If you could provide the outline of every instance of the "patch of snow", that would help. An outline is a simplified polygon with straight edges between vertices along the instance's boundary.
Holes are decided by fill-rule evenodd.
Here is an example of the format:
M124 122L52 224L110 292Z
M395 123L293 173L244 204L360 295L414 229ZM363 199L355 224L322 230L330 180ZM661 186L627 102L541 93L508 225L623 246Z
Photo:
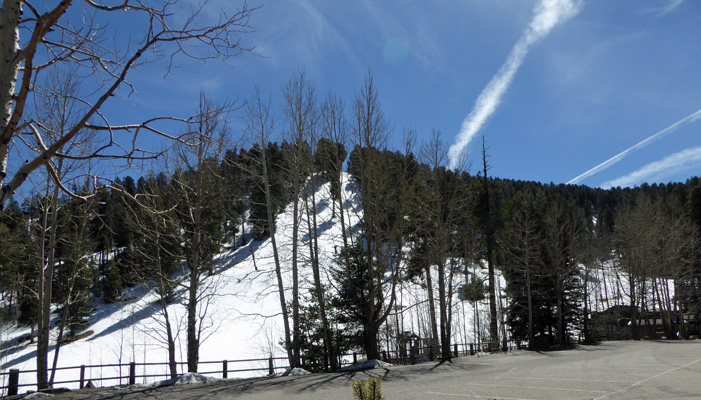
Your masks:
M381 368L392 366L392 364L378 360L369 360L362 363L341 368L338 371L344 372L349 371L358 371L370 369Z
M176 385L186 384L201 383L209 383L221 381L223 379L209 376L207 376L195 373L186 373L176 378L173 384Z
M301 368L294 368L292 369L287 369L286 371L274 374L273 377L295 376L298 376L311 374L312 373L308 371Z
M22 398L25 399L37 399L41 398L54 397L54 396L55 395L46 393L38 392L34 392Z
M138 387L159 387L177 385L191 384L204 383L209 383L223 381L223 379L204 375L195 373L185 373L175 378L151 383L136 385Z

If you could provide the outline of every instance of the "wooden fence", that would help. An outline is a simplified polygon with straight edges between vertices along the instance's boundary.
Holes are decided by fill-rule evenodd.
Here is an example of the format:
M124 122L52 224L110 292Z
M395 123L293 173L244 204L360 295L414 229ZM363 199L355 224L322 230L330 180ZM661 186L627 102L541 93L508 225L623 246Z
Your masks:
M158 380L158 378L169 379L170 373L147 373L148 367L163 367L164 372L168 370L168 362L150 363L131 363L85 365L66 367L58 367L55 371L75 371L75 379L54 381L52 385L78 384L79 389L88 386L133 385L139 380ZM218 361L202 361L198 363L198 371L203 368L208 370L197 373L204 375L218 375L225 380L231 374L250 372L260 373L260 376L273 375L278 371L289 369L287 357L270 357L258 359L226 360ZM394 364L413 364L431 361L440 359L440 346L410 348L406 353L395 350L381 352L381 360ZM11 369L7 372L0 372L0 382L6 382L0 389L0 396L12 396L18 394L21 387L36 387L36 383L20 383L20 374L36 374L36 370L21 371L17 369ZM481 351L489 351L498 347L494 344L486 343L479 344L473 343L453 344L451 356L455 357L473 355ZM340 367L356 364L364 359L364 353L353 353L340 356ZM266 366L255 368L234 368L241 363L256 363ZM105 369L117 370L116 375L103 376L101 372ZM177 362L178 367L185 366L187 362ZM306 365L304 358L302 358L302 368ZM100 373L91 373L96 369Z
M162 367L164 371L168 370L169 363L165 362L139 363L132 362L128 363L104 364L58 367L55 371L75 371L75 379L53 381L53 385L78 384L78 388L83 388L88 384L96 386L123 385L123 384L134 385L139 380L149 380L170 379L170 374L166 372L162 373L146 373L148 367ZM228 378L231 373L260 372L262 376L266 374L272 375L278 370L288 369L286 357L268 357L270 358L212 361L202 361L198 363L198 370L203 367L219 365L219 368L208 368L204 371L198 373L204 375L218 375L223 378ZM18 394L19 388L26 387L36 387L36 383L20 383L19 374L36 374L36 370L21 371L17 369L11 369L7 372L0 372L0 382L7 382L5 386L0 386L0 395L10 396ZM237 363L257 363L266 364L266 367L254 368L235 368ZM112 370L114 375L103 376L102 371L106 369ZM187 362L177 362L178 367L185 366ZM284 360L284 363L280 363L276 366L276 361ZM100 373L90 373L96 370Z

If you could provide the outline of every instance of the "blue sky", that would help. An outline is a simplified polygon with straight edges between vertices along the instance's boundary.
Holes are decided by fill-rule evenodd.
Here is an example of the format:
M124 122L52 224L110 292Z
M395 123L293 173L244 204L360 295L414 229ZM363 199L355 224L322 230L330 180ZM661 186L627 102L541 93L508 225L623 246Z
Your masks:
M701 173L701 58L701 2L688 0L619 0L615 1L541 0L470 0L458 1L398 0L374 1L284 0L249 0L249 6L260 6L249 22L256 31L244 37L244 43L254 46L260 56L244 55L223 63L191 64L186 62L165 80L152 69L132 78L142 94L129 100L134 107L119 111L125 115L147 112L190 113L196 106L199 89L216 99L250 97L255 83L279 105L282 87L299 67L305 69L322 99L329 90L349 101L360 88L368 70L372 71L386 117L394 128L394 142L398 148L404 128L416 128L420 140L429 137L432 129L440 130L448 145L456 144L466 118L476 120L466 147L474 174L479 164L481 137L486 137L493 177L560 183L579 183L591 186L632 186L647 182L683 181ZM233 124L234 135L240 134L242 122ZM214 5L230 7L229 0L217 0Z

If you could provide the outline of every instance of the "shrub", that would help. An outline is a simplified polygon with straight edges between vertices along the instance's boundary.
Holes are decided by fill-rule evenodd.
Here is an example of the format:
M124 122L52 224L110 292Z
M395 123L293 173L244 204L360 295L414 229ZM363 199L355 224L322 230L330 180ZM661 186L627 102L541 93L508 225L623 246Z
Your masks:
M367 382L365 381L354 381L352 387L355 400L384 400L385 398L382 393L381 384L381 379L379 378L374 379L370 377Z

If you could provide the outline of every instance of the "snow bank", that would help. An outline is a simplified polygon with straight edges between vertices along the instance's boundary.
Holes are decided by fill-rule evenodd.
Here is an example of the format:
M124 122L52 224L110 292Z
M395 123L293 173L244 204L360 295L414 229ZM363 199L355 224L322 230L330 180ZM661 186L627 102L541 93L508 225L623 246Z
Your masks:
M352 371L358 371L370 369L381 368L392 366L392 364L378 360L369 360L362 363L341 368L337 371L343 372Z
M38 392L34 392L36 393L32 393L22 398L26 400L35 399L45 398L54 397L54 396L55 395L46 393Z
M294 376L298 376L311 374L312 373L308 371L301 368L292 368L294 369L289 369L283 372L277 373L271 376L275 377Z
M223 381L224 379L213 377L195 373L187 373L179 376L175 378L151 383L136 385L138 387L158 387L187 384L208 383Z

